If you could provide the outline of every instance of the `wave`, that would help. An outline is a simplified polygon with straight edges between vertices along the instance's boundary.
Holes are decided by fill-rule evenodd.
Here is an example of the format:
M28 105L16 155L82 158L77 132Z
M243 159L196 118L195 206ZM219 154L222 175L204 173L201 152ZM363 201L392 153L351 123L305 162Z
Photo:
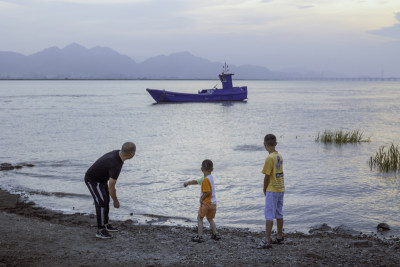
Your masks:
M12 99L27 98L31 99L36 98L41 98L39 99L46 98L51 98L68 97L72 98L91 97L99 97L104 98L102 97L113 96L111 95L106 95L86 94L53 94L55 95L49 94L50 95L42 94L43 95L37 94L39 95L15 95L1 96L1 100L8 101L10 101L7 99Z
M153 214L148 214L144 213L146 214L137 214L140 215L152 218L154 218L158 221L176 220L182 220L186 222L191 222L193 221L189 219L184 217L174 216L168 216Z
M87 198L91 198L91 196L86 194L71 193L63 192L51 192L35 190L25 190L26 193L32 195L52 196L59 197L59 198L70 197Z
M258 145L241 145L234 147L233 150L238 151L263 151L266 149L262 146Z

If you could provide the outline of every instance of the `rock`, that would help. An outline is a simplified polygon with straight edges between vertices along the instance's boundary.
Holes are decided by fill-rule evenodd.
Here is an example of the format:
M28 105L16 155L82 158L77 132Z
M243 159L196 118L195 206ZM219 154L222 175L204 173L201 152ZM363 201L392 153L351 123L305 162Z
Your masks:
M34 167L35 165L34 164L26 163L24 164L23 165L23 166L30 167Z
M310 227L309 233L312 234L317 233L330 232L332 231L332 227L331 227L325 223L324 223L320 225L315 225Z
M0 171L7 170L13 170L14 168L15 167L11 164L7 163L1 163L0 166Z
M338 226L333 229L334 232L338 234L345 235L355 236L360 234L361 233L353 229L346 225L342 224L343 225Z
M24 167L25 166L29 167L33 167L35 165L31 164L25 163L21 165L13 165L9 163L1 163L0 166L0 171L7 170L20 169Z
M308 258L321 259L323 259L323 256L319 255L315 250L313 247L312 249L310 249L306 252L304 256Z
M247 240L253 243L256 242L255 238L254 237L249 235L248 237L247 235Z
M377 230L380 231L386 231L390 230L390 228L388 224L384 223L379 223L377 226Z
M356 240L351 243L353 247L362 248L371 247L373 246L373 242L372 242L368 240Z

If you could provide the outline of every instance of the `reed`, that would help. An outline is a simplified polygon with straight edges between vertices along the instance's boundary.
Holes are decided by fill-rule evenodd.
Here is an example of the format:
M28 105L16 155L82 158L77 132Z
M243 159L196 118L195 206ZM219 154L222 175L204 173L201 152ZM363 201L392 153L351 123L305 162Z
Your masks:
M363 139L363 132L357 129L358 130L351 130L346 132L342 130L330 131L332 130L326 130L322 133L318 133L317 137L315 139L316 142L331 143L341 144L348 143L368 142L371 140L367 139Z
M400 168L400 152L399 147L394 145L395 144L391 144L391 146L386 150L385 151L385 146L381 146L374 156L371 156L368 162L371 169L371 170L375 168L379 171L387 173L392 172L396 173L399 172Z

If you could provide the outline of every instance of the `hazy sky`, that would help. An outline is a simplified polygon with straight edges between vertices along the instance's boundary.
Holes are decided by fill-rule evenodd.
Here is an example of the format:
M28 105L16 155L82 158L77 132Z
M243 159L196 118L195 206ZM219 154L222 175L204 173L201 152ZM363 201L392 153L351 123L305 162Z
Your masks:
M212 61L227 62L234 65L251 64L264 66L274 70L302 67L320 72L333 71L353 75L365 74L380 76L400 76L400 0L224 0L5 0L0 0L0 51L13 51L28 55L53 46L62 48L72 43L77 43L89 48L96 46L109 47L140 62L150 57L185 51Z

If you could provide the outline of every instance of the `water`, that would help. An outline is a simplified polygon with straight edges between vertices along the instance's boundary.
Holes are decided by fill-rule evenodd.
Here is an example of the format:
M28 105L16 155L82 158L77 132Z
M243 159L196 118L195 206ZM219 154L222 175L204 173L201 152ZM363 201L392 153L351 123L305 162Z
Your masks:
M216 220L217 226L243 227L256 231L264 229L264 215L263 176L261 172L267 153L263 147L263 137L268 133L274 133L278 138L277 150L283 155L286 187L284 210L286 231L307 231L313 224L326 223L332 226L344 224L363 232L375 231L377 223L386 222L392 227L390 234L400 235L400 179L393 174L384 175L370 170L367 161L382 145L400 144L400 82L326 81L235 81L236 86L248 85L249 101L242 103L210 103L156 104L144 89L153 88L190 92L213 87L217 82L212 80L192 81L150 81L0 81L0 161L14 164L33 163L34 167L0 172L0 187L13 192L20 192L39 205L69 213L73 212L94 213L93 201L83 181L84 174L89 166L104 153L119 148L122 143L129 140L137 144L137 156L125 163L117 184L117 192L122 207L118 210L111 208L111 219L135 219L142 223L153 221L164 224L196 225L200 186L183 187L183 182L201 177L200 164L206 157L213 160L218 205ZM314 141L315 136L326 129L362 130L372 142L353 145L324 145Z

